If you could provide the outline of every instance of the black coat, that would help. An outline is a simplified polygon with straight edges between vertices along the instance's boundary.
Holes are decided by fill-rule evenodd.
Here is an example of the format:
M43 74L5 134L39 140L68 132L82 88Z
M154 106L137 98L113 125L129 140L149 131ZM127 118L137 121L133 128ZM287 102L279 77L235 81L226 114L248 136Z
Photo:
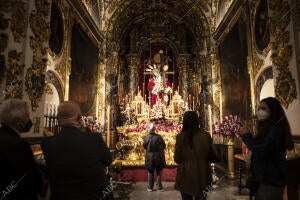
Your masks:
M103 192L108 185L108 181L105 175L104 168L112 163L112 158L110 153L100 134L90 133L83 133L78 128L70 126L66 126L62 128L61 133L43 141L42 147L46 162L49 175L51 192L51 199L58 200L98 200L103 194Z
M34 158L29 144L20 137L19 134L9 127L4 126L0 128L0 193L0 199L10 200L9 199L15 200L28 199L32 200L37 199L36 195L42 190L42 179L40 174L38 173ZM5 193L7 195L4 197Z
M251 134L246 134L242 136L243 141L252 152L251 163L250 168L256 180L260 183L276 186L284 186L286 177L286 166L285 151L282 140L281 140L280 136L276 127L272 127L266 137L262 140L256 140L252 138Z
M152 170L155 168L160 169L166 166L165 156L164 154L164 150L166 147L166 145L163 139L160 135L156 134L149 134L144 138L144 142L143 145L146 150L145 165L146 169L151 170Z

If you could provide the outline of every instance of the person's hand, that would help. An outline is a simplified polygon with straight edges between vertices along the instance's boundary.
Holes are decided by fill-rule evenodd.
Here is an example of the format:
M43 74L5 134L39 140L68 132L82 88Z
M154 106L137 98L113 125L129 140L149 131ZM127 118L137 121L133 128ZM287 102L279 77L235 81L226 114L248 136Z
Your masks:
M251 132L248 126L242 125L244 126L241 126L240 130L240 134L241 136L247 134L247 133L251 133Z

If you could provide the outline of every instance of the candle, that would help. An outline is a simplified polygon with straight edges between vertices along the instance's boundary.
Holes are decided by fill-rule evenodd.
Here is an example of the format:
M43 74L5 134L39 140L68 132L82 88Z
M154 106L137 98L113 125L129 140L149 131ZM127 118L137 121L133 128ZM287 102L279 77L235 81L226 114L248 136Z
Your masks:
M220 91L220 101L219 99L220 103L219 107L221 108L219 108L220 112L220 123L222 120L222 95Z
M195 110L195 97L193 96L192 104L193 106L193 110Z
M211 105L208 105L208 109L209 119L209 129L211 137L212 137L212 112L211 108L212 110Z
M110 148L110 106L108 106L107 109L107 130L106 141L107 139L106 143L107 141L107 147Z

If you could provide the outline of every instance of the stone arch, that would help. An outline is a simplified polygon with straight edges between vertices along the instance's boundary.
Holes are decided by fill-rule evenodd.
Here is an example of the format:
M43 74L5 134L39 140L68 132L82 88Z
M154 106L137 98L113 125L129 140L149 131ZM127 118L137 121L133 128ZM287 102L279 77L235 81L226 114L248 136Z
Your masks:
M63 88L60 80L56 74L56 73L51 70L48 70L46 73L46 79L45 79L47 83L49 83L53 84L58 93L59 98L59 102L63 102L64 100L63 92Z

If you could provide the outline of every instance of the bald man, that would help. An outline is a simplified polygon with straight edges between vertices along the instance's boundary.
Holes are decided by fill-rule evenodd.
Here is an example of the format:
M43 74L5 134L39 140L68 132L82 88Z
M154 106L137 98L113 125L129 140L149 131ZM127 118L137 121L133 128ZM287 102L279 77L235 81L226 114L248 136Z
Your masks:
M46 162L49 175L51 192L51 199L56 200L96 200L113 199L111 189L105 175L104 170L105 167L110 165L112 161L112 157L100 134L88 133L83 133L80 129L81 111L78 103L67 101L60 104L58 108L58 121L62 128L60 134L54 136L43 141L42 147Z

